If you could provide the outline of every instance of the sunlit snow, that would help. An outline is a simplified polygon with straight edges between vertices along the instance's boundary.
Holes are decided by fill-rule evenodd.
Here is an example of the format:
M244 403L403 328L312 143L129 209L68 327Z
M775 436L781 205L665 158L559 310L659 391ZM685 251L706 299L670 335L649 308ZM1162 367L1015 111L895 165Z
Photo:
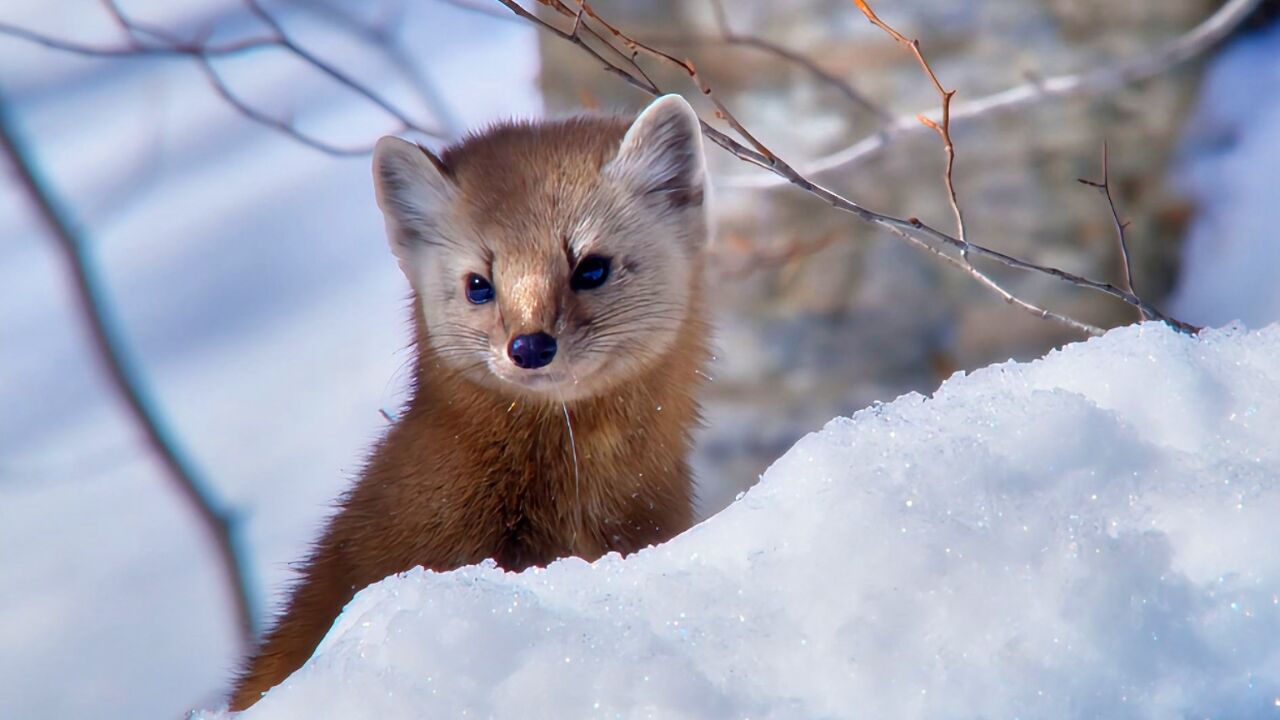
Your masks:
M243 718L600 717L1142 718L1271 716L1280 693L1280 342L1280 329L1208 331L1198 340L1152 324L1118 330L1027 364L1007 363L948 380L931 399L912 394L834 422L795 445L739 502L673 541L625 560L612 555L594 564L572 559L517 576L486 565L440 575L415 569L359 593L308 664Z

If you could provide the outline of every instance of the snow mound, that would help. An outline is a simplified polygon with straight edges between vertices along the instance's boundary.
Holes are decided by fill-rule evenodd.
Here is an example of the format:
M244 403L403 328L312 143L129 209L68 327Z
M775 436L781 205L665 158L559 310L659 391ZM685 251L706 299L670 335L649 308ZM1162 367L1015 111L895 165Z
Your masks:
M443 574L415 570L371 586L353 600L309 663L242 718L596 717L725 718L1274 717L1280 706L1280 329L1207 331L1198 340L1150 324L1120 329L1027 364L1007 363L948 380L931 399L911 394L838 420L802 440L771 467L759 485L723 512L662 547L590 564L574 559L517 575L483 565Z

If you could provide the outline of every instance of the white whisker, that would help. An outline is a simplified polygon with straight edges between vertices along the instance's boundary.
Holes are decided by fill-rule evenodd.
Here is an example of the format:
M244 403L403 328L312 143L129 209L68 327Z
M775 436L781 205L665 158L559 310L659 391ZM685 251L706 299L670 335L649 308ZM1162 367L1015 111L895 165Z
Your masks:
M580 487L579 468L575 442L569 413L565 402L561 400L562 409L567 428L573 464L575 487L575 511L576 515L573 533L573 542L576 549L578 529L581 524L581 506Z

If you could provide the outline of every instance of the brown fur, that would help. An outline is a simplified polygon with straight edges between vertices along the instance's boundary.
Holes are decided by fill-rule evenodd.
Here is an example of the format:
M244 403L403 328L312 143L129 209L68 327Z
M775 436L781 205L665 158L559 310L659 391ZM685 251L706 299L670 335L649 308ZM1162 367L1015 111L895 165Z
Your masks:
M411 397L404 412L373 453L359 481L345 497L305 565L285 611L243 673L231 699L231 710L244 709L302 665L356 591L385 577L418 566L443 571L493 558L506 570L520 570L572 555L591 560L613 550L625 554L671 538L691 524L693 487L687 459L698 411L694 396L707 351L700 305L701 256L692 256L687 311L674 326L674 339L642 365L599 371L610 382L563 404L554 398L485 381L438 350L418 296L413 303L416 356ZM616 151L628 123L611 120L580 120L548 126L509 126L468 141L437 161L462 191L465 221L489 238L509 233L494 263L500 276L504 257L522 265L506 272L508 278L547 277L547 288L528 290L528 297L504 300L500 333L575 321L573 299L551 285L567 282L569 269L541 263L546 250L521 249L518 243L570 233L567 223L589 209L595 176ZM426 302L456 302L456 285L426 290ZM510 172L511 162L546 169L536 175Z

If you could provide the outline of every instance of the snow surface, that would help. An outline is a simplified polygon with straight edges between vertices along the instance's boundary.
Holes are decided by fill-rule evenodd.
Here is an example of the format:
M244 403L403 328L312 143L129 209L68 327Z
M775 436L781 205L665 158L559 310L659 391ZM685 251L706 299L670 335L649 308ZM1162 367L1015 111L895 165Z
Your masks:
M571 559L517 575L482 565L440 575L416 569L366 589L353 600L310 662L242 718L596 717L1151 718L1196 717L1273 717L1280 707L1280 358L1280 329L1207 331L1199 340L1151 324L1120 329L1027 364L1007 363L948 380L931 399L912 394L834 422L799 442L737 503L676 539L623 560L613 555L593 564Z

